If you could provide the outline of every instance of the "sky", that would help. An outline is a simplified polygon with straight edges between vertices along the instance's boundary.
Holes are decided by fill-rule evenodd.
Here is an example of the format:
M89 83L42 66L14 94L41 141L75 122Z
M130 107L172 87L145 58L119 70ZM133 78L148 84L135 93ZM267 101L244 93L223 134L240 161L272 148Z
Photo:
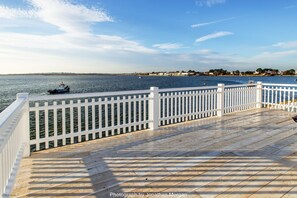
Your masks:
M186 70L206 71L210 69L223 68L231 71L237 69L243 71L267 67L283 70L290 69L297 69L297 0L0 0L0 74L17 73L62 72L91 73L119 73Z

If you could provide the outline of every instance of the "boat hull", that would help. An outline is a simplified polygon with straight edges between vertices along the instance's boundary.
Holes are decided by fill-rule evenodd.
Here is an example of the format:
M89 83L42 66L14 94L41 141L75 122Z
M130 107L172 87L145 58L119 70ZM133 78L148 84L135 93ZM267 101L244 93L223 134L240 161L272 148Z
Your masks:
M60 94L69 93L70 91L70 90L68 87L67 89L61 90L56 89L52 90L48 90L48 93L51 94Z

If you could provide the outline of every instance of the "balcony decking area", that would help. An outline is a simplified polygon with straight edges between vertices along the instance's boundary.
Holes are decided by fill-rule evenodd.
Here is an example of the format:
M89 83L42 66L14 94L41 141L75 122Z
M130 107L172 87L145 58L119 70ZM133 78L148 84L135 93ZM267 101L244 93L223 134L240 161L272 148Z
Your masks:
M295 114L285 111L262 108L227 114L222 117L213 117L160 127L156 130L143 130L51 149L33 153L28 157L22 159L11 197L59 197L63 196L72 197L120 197L118 193L124 193L131 197L153 197L155 192L163 195L179 197L220 197L297 197L297 124L290 118Z

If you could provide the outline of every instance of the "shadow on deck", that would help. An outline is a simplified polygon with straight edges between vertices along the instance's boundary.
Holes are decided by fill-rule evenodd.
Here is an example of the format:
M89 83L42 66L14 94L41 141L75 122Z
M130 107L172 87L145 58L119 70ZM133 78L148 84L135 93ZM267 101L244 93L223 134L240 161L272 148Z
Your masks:
M167 197L241 197L253 196L266 197L297 196L297 124L291 119L292 114L287 112L263 109L248 111L226 115L222 117L211 118L163 127L156 131L141 131L62 147L38 152L29 157L23 159L12 196L42 197L46 196L91 197L125 197L123 195L134 197L147 197L154 196L154 192Z

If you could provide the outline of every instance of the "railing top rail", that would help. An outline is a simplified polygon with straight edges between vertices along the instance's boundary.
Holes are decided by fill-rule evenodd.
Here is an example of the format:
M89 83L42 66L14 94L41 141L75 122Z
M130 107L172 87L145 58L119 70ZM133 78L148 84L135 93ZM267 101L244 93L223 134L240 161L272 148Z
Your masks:
M0 130L4 125L11 117L17 110L21 109L21 108L24 103L26 99L24 98L20 98L15 101L3 111L0 114Z
M33 96L29 97L29 101L34 101L51 100L55 100L72 99L87 98L94 97L98 97L115 96L130 95L143 94L147 94L151 91L149 90L136 90L134 91L126 91L108 92L103 92L85 93L72 94L58 95L49 95L37 96Z
M263 83L264 86L278 86L291 87L297 87L297 84L283 84L269 83Z
M177 88L173 88L159 89L159 92L167 92L184 91L201 90L208 89L216 89L219 87L217 86L201 86L199 87L187 87ZM227 88L238 87L255 86L258 84L239 84L237 85L225 85L223 86Z
M256 87L258 85L255 83L251 84L244 84L230 85L226 85L223 87L228 88L232 88L241 87L245 87L249 86L250 87L254 87L252 86Z
M173 88L159 89L159 92L169 92L184 91L198 90L211 89L215 89L218 87L216 86L201 86L199 87L189 87L177 88Z

